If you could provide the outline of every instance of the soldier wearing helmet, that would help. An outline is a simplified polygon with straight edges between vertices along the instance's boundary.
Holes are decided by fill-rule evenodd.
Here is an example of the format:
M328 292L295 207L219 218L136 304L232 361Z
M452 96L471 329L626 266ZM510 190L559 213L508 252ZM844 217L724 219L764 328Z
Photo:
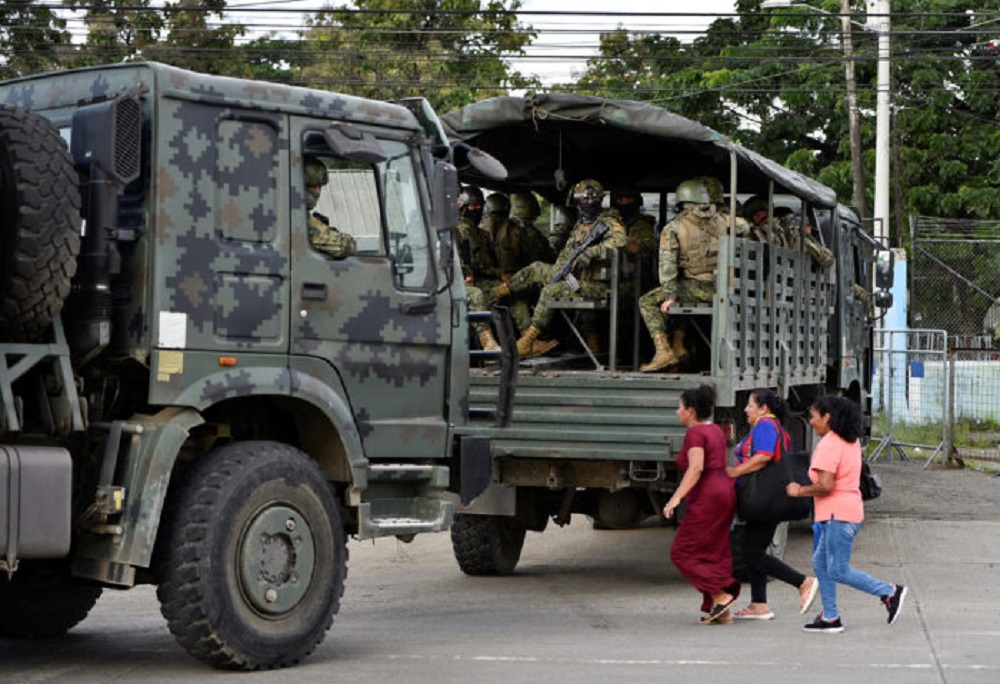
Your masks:
M576 208L571 203L564 206L553 206L553 220L548 239L553 254L558 254L565 245L571 231L577 220L579 213Z
M456 228L457 238L456 243L459 253L460 263L465 281L468 306L470 311L487 311L490 303L487 293L501 282L498 262L492 244L491 236L479 227L485 203L482 191L474 186L463 186L460 190L457 200L459 211L459 220ZM484 322L476 322L471 326L477 335L484 350L494 351L500 348L492 334L489 325Z
M627 242L625 228L617 211L613 209L603 210L601 206L605 194L602 184L589 178L576 184L572 192L580 215L555 263L534 262L513 275L508 282L494 290L495 297L523 297L531 292L540 291L530 324L517 342L520 356L526 359L546 353L559 343L555 340L542 340L538 338L549 329L553 314L550 304L554 299L572 297L598 301L607 297L608 284L599 279L590 267L591 260L605 250L623 248ZM598 342L596 323L592 318L584 321L584 334L592 351Z
M341 232L331 225L327 217L314 210L328 181L328 172L326 166L317 158L307 158L304 165L305 199L308 212L308 233L310 242L313 247L328 256L339 259L347 257L354 253L356 246L354 237Z
M743 215L750 226L749 237L757 241L782 246L784 245L784 232L777 218L773 215L769 225L768 220L768 209L769 203L766 195L754 195L743 205Z
M485 203L481 189L473 186L463 186L458 196L459 220L456 229L460 259L464 276L468 284L475 282L482 287L493 287L496 283L487 281L499 281L500 274L498 262L492 244L492 237L479 227Z
M548 242L535 225L535 220L541 211L539 205L532 192L518 192L510 196L511 209L509 219L498 227L498 231L495 235L495 241L501 264L502 273L509 276L526 266L536 261L551 263L556 258Z
M611 206L618 210L626 227L630 252L640 254L643 275L650 274L656 257L657 247L657 242L654 230L655 222L654 218L641 212L643 202L641 193L631 184L623 184L614 188L611 193ZM647 278L643 278L644 284L652 284L646 282Z
M654 342L655 354L650 362L640 367L641 372L652 372L682 365L690 354L684 344L685 331L682 326L675 328L672 342L667 338L666 318L673 303L699 303L710 302L714 296L719 244L719 239L727 233L729 221L719 211L716 203L721 200L721 193L714 199L709 185L703 178L684 181L676 189L675 196L678 214L661 232L659 247L659 285L642 296L639 304L640 312ZM741 226L737 224L737 234L741 234Z

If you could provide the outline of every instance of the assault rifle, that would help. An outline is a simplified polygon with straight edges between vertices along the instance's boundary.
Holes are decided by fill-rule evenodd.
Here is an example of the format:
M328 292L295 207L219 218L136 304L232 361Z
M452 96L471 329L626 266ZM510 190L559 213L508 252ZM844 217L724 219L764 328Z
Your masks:
M568 277L572 288L575 292L580 286L572 276L572 272L576 259L588 248L601 239L610 230L608 226L598 219L593 227L584 241L573 250L569 257L553 277L551 282L556 283Z

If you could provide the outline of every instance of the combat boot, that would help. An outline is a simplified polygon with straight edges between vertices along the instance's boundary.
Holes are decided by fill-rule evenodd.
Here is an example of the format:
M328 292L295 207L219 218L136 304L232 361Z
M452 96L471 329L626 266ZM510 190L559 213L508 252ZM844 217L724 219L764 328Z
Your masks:
M510 297L511 293L507 283L500 283L490 291L494 301L501 301Z
M479 333L479 340L483 351L500 351L501 348L495 339L492 333L489 329L485 329Z
M653 337L655 352L654 356L649 363L640 366L640 372L653 372L670 368L677 365L677 360L672 351L665 332L654 333Z
M517 342L518 353L521 359L528 359L542 355L549 351L559 344L557 340L541 341L537 339L541 331L532 325L527 328L522 336Z
M685 330L675 330L671 347L678 366L683 367L687 365L690 359L690 354L684 343L686 335Z

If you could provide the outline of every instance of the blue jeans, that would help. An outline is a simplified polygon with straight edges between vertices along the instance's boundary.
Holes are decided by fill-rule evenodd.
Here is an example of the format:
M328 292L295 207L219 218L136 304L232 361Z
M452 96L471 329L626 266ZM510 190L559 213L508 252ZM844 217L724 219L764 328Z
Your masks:
M850 567L850 560L854 538L862 524L832 520L816 524L816 534L813 558L813 567L818 580L825 620L834 620L840 617L836 599L836 584L841 583L872 595L882 597L892 595L895 590L894 586Z

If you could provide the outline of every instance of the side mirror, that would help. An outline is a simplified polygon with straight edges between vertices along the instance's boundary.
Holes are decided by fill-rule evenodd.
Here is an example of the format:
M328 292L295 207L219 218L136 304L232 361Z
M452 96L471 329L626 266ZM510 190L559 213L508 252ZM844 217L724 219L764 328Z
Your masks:
M496 180L502 181L507 179L509 173L503 163L488 153L461 142L452 142L451 146L452 150L452 160L455 165L464 169L470 168L482 176Z
M332 151L338 156L351 161L369 164L377 164L385 162L388 157L376 139L371 133L365 132L350 124L342 123L332 124L323 134Z
M894 253L890 250L881 250L876 253L875 270L875 283L877 289L888 289L893 286L894 278Z
M434 230L438 236L440 252L439 263L445 268L450 269L453 257L453 234L458 222L458 175L456 167L450 163L438 160L435 164L435 170L433 192L433 212Z
M893 303L893 296L891 292L887 290L878 290L874 296L874 306L881 309L886 309L891 307Z

